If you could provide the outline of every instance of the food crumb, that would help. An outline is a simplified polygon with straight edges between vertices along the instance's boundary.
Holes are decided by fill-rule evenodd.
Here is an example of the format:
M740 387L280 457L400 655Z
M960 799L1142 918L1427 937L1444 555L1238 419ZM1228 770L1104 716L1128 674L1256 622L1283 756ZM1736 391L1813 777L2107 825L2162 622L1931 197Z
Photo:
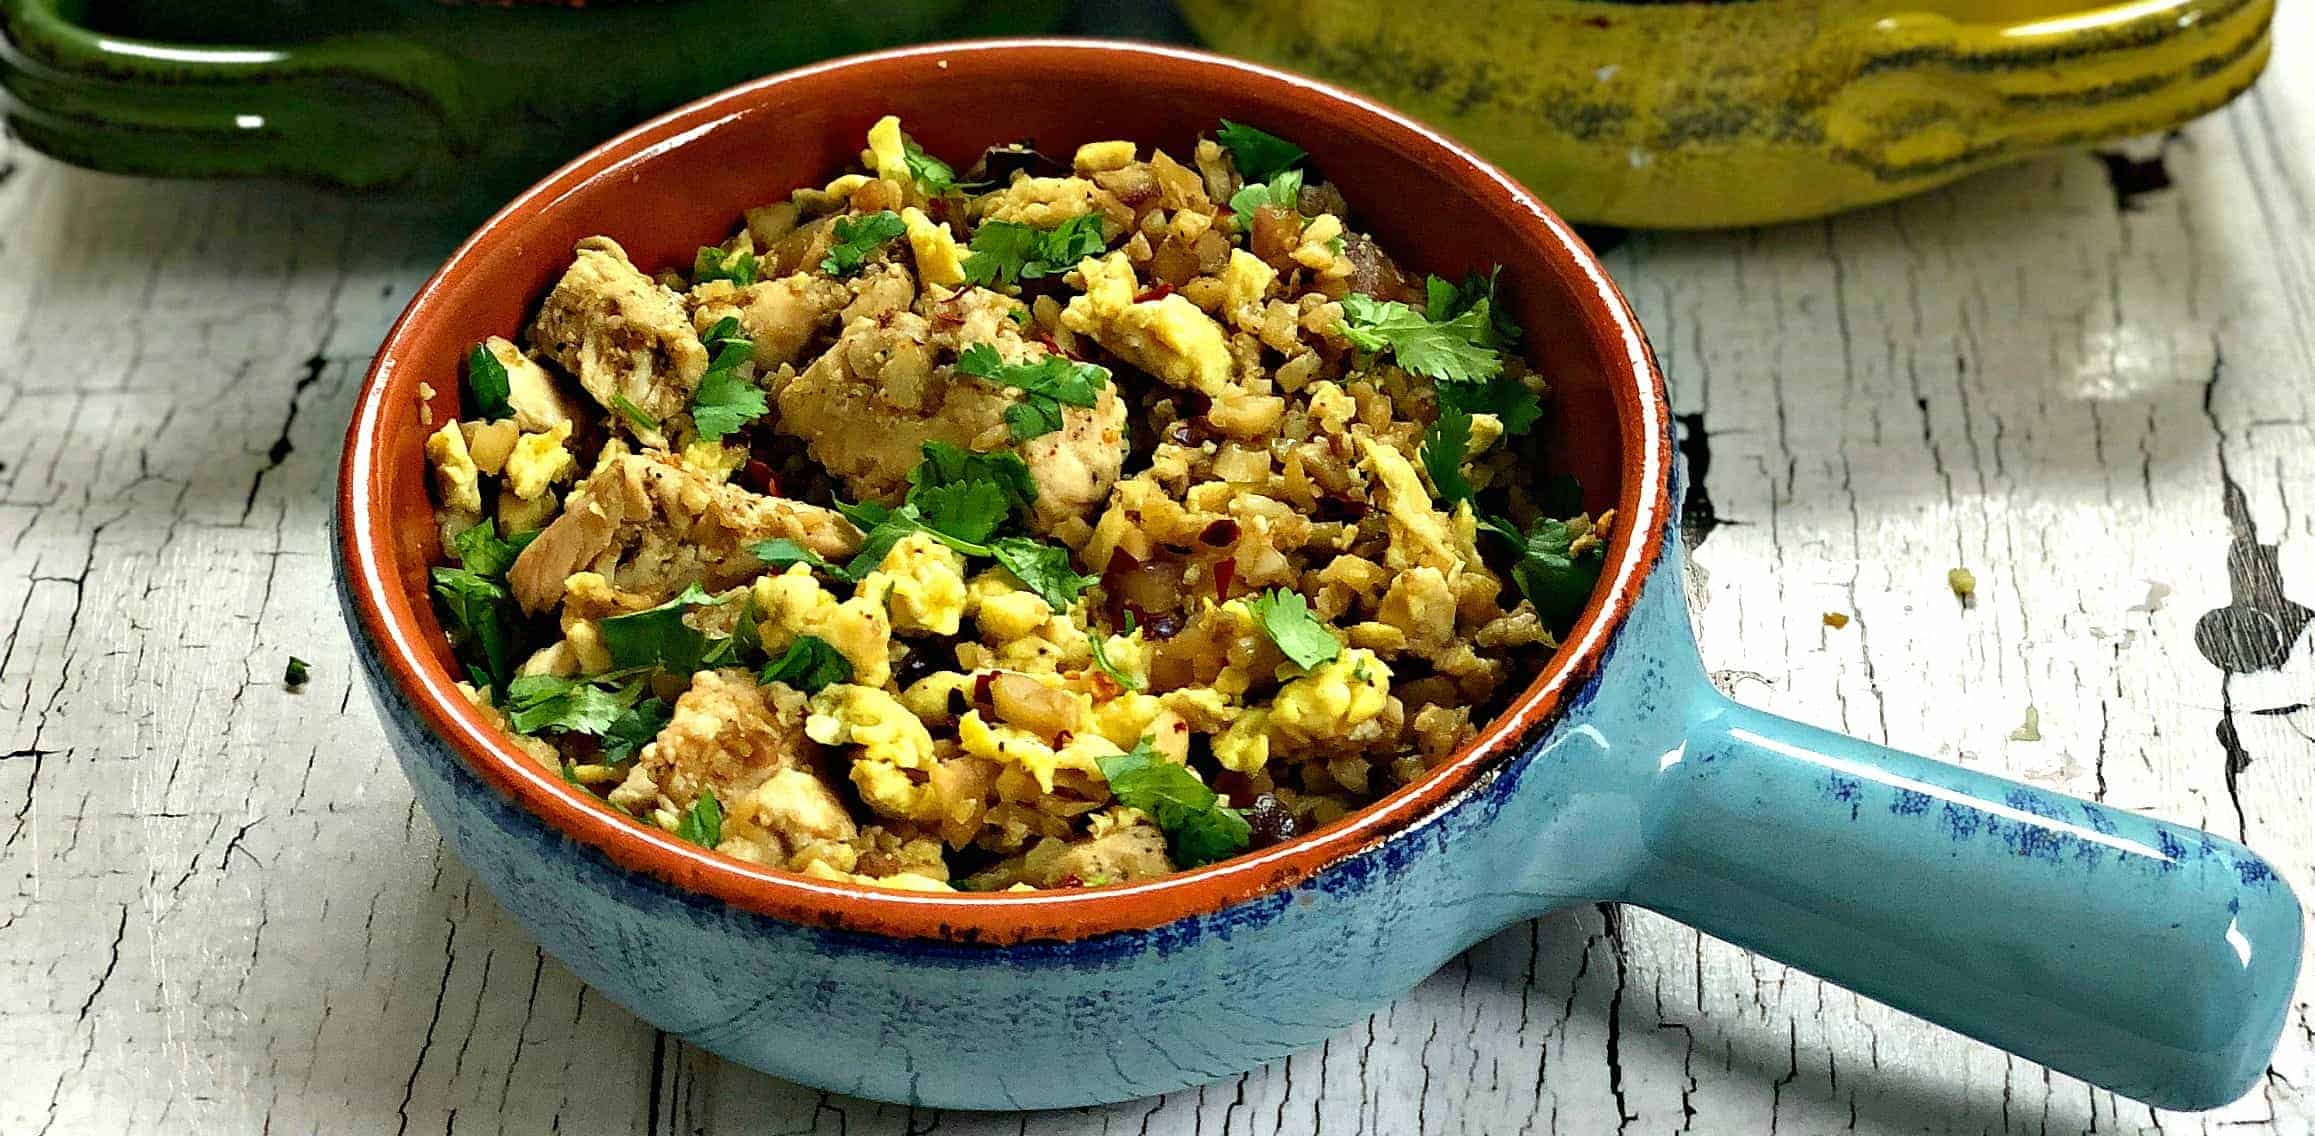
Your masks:
M2141 603L2132 606L2127 610L2152 614L2160 610L2164 602L2173 589L2161 581L2148 580L2145 598Z
M2039 727L2039 715L2037 706L2029 704L2025 710L2023 723L2008 734L2009 740L2024 742L2037 742L2043 739Z
M1849 623L1851 617L1845 613L1828 611L1822 614L1822 621L1825 626L1837 630L1845 628Z
M1947 577L1949 586L1956 597L1966 601L1974 595L1976 580L1973 572L1966 568L1957 568L1949 570Z
M301 690L306 684L309 678L309 663L293 655L288 658L283 679L286 687L293 691Z

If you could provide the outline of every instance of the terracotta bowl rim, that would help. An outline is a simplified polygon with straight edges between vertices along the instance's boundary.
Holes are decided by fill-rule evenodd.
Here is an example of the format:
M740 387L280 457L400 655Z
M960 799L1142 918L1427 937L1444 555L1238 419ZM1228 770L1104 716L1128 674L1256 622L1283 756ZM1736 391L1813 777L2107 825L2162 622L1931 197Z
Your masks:
M1671 489L1669 414L1661 375L1633 313L1592 252L1570 227L1502 172L1437 132L1366 98L1308 78L1195 50L1126 41L1020 38L921 45L842 58L747 82L669 112L593 148L519 196L478 228L420 288L381 345L357 399L342 458L337 514L339 565L362 650L371 651L397 699L486 782L565 836L627 868L742 909L789 922L874 935L985 945L1074 940L1159 927L1283 890L1420 823L1483 783L1558 713L1564 699L1597 671L1661 551ZM1600 586L1553 659L1522 695L1440 768L1331 826L1236 859L1141 883L1030 893L917 893L822 880L724 857L626 817L524 754L459 695L428 625L399 584L389 535L392 515L376 476L392 451L384 432L386 396L411 397L409 384L393 382L405 342L467 268L521 235L529 221L573 191L745 116L767 93L836 72L878 70L938 56L952 64L1053 53L1110 60L1124 81L1149 70L1254 89L1266 101L1321 102L1397 137L1407 158L1445 172L1474 203L1493 198L1500 214L1556 245L1587 286L1577 298L1583 334L1602 340L1599 354L1624 363L1610 377L1622 450L1617 522ZM943 70L945 82L967 77L959 67Z

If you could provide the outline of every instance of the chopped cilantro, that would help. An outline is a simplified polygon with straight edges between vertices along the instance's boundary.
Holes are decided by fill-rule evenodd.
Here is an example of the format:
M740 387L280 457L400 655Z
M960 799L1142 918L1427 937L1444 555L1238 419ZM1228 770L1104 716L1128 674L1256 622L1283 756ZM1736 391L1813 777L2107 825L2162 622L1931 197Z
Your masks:
M1096 762L1117 802L1150 814L1167 837L1170 854L1179 867L1188 868L1224 859L1248 847L1252 831L1241 811L1222 805L1220 797L1188 768L1158 756L1145 736L1130 753L1096 757Z
M703 246L696 252L693 270L694 285L716 280L726 280L742 288L756 283L759 262L752 252L742 249L728 251L718 246Z
M704 668L734 663L754 631L749 609L743 609L732 636L713 636L691 625L683 616L692 608L719 602L695 582L673 599L656 607L600 620L597 628L615 668L658 668L677 675L687 675Z
M723 811L712 790L702 787L691 805L680 817L675 832L677 838L711 849L722 843Z
M1081 575L1075 571L1068 548L1027 537L1001 537L990 542L989 550L996 560L1057 612L1066 611L1087 588L1097 581L1098 577Z
M834 244L829 248L820 265L823 272L836 277L846 277L858 272L868 256L885 244L905 234L906 226L897 213L886 210L857 217L838 218L833 224Z
M1299 169L1287 169L1266 182L1250 182L1231 197L1230 204L1236 214L1240 233L1252 233L1256 214L1263 205L1270 205L1299 221L1303 174Z
M752 342L741 335L736 317L726 317L716 323L702 339L711 354L711 362L695 390L691 413L697 434L702 440L717 441L766 413L769 409L764 393L745 372L752 370Z
M1542 517L1525 534L1502 518L1485 518L1481 525L1513 545L1518 555L1511 573L1514 582L1547 622L1560 627L1579 614L1592 593L1605 560L1605 544L1595 540L1581 553L1570 552L1577 535L1568 522Z
M923 460L908 476L907 506L917 511L925 527L960 541L976 544L985 542L1013 511L1026 513L1038 494L1025 461L1015 452L976 453L944 442L928 441L922 445Z
M660 425L658 421L643 410L624 394L613 394L610 407L625 420L633 431L640 436L659 433Z
M627 708L603 730L600 757L605 764L614 764L631 759L655 739L671 718L672 712L668 703L657 697L649 697Z
M487 680L486 685L503 696L515 665L517 614L511 597L502 581L469 569L437 566L431 570L432 588L442 605L452 631L468 662Z
M537 530L517 534L504 540L497 539L492 530L493 526L486 522L467 527L452 538L451 551L462 567L487 577L502 578L523 550L538 534Z
M475 416L484 419L499 419L513 416L510 400L511 387L507 370L486 345L478 343L469 354L466 377L468 396Z
M1247 599L1249 610L1286 657L1304 670L1310 670L1337 657L1341 649L1340 643L1326 625L1313 615L1306 600L1299 594L1280 588Z
M1108 657L1106 651L1106 636L1097 633L1087 636L1093 661L1097 667L1127 691L1139 691L1145 688L1141 680L1117 667ZM1132 630L1128 628L1124 633L1130 635Z
M1249 182L1266 181L1278 173L1301 162L1307 155L1303 149L1291 142L1254 127L1224 119L1216 133L1216 140L1232 154L1237 169L1243 179Z
M928 153L913 139L903 138L904 160L911 177L923 193L930 197L938 197L950 192L974 187L981 183L961 183L957 181L953 167Z
M1024 441L1060 429L1063 405L1092 407L1111 377L1107 369L1093 364L1076 362L1055 353L1028 364L1004 364L993 346L977 342L962 350L956 368L961 373L1025 391L1026 400L1007 409L1005 418L1015 441Z
M1391 350L1405 370L1448 383L1477 383L1494 378L1502 372L1502 357L1486 341L1493 335L1487 303L1483 300L1446 322L1435 322L1404 304L1354 293L1343 298L1344 332L1357 346L1370 351Z
M1471 438L1471 419L1469 414L1457 408L1443 406L1436 421L1424 433L1419 455L1441 502L1449 505L1470 499L1475 491L1461 469L1466 460Z
M306 685L309 679L309 663L291 654L288 658L283 679L284 684L293 690L299 689Z
M1488 413L1497 415L1507 433L1520 436L1532 429L1543 413L1537 393L1520 380L1506 373L1498 373L1493 378L1477 383L1448 383L1438 385L1437 392L1441 405L1471 414Z
M1100 254L1107 247L1100 214L1090 213L1068 219L1053 229L1042 230L1014 222L986 220L975 229L969 245L971 252L962 265L969 282L988 288L1061 274L1077 266L1084 258Z
M850 579L848 572L843 568L831 563L817 553L795 541L787 538L773 538L750 546L750 552L772 569L782 570L797 563L805 563L817 570L841 579Z
M780 656L765 664L758 676L759 684L784 683L806 694L814 694L828 685L850 682L854 672L849 660L823 639L807 635L795 638Z
M1484 303L1488 314L1485 331L1486 345L1499 348L1517 342L1523 333L1501 305L1497 295L1501 270L1498 265L1487 274L1472 273L1460 284L1451 283L1435 275L1426 277L1426 316L1434 322L1447 322Z
M634 702L640 690L640 684L607 685L602 675L594 678L571 678L544 674L516 677L508 686L505 704L509 722L518 733L535 735L545 731L597 735L606 732Z

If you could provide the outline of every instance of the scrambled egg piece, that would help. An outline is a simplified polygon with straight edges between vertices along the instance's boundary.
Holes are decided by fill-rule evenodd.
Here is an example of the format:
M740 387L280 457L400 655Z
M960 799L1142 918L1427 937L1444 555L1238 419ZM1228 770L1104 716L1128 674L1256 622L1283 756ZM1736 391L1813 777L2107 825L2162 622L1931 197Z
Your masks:
M991 198L982 219L1024 224L1033 228L1050 229L1066 221L1095 211L1096 185L1080 177L1022 177Z
M929 773L938 765L933 741L923 722L895 697L883 690L863 685L841 684L828 686L812 697L805 729L811 739L825 745L852 745L860 747L849 774L865 802L879 814L898 819L938 820L938 800L932 787L909 776L909 772Z
M947 226L935 223L919 209L912 206L902 210L901 214L919 276L924 283L952 287L964 283L963 254Z
M505 462L506 483L516 497L525 500L535 500L553 484L574 477L577 463L565 445L572 431L568 423L553 427L549 432L524 434L515 443Z
M1447 517L1435 509L1418 473L1400 451L1388 443L1361 432L1355 436L1365 469L1379 484L1378 494L1389 521L1392 537L1384 558L1387 566L1397 571L1426 564L1452 575L1464 565L1457 540Z
M907 164L904 139L897 116L885 115L870 127L866 135L868 148L864 156L863 164L869 166L881 178L907 184L912 180Z
M1136 145L1128 140L1112 140L1082 144L1075 153L1072 164L1077 173L1087 175L1119 169L1131 164L1136 158Z
M767 652L775 656L797 637L809 635L822 639L847 659L853 668L855 681L865 686L881 687L890 678L891 619L881 601L863 593L841 603L821 586L808 565L798 563L779 574L759 577L751 588L759 619L759 634Z
M1388 705L1391 670L1370 651L1353 647L1307 674L1283 684L1269 706L1244 713L1212 740L1213 755L1226 769L1249 774L1257 772L1268 762L1273 744L1300 745L1364 741L1358 727L1375 719Z
M1054 793L1056 772L1066 769L1098 777L1097 757L1124 752L1100 734L1086 733L1076 735L1057 748L1030 731L985 721L977 710L965 714L958 722L958 741L968 755L1023 768L1035 779L1041 792Z
M483 508L479 488L479 470L468 449L459 423L453 419L429 436L425 444L425 452L434 466L439 497L444 508L452 512L477 517Z
M919 631L941 636L956 635L967 606L963 556L923 532L914 532L896 541L877 568L858 583L856 597L879 601L887 608L893 632Z
M1136 302L1137 282L1128 256L1120 250L1101 258L1087 258L1080 266L1086 292L1071 299L1061 316L1065 329L1089 336L1110 351L1173 386L1215 396L1229 389L1232 363L1223 329L1193 302L1176 293L1154 300Z
M728 482L732 475L749 460L750 454L745 446L729 445L719 442L695 440L685 446L679 456L679 461L683 468L719 483Z
M1259 306L1277 277L1276 270L1260 258L1242 249L1233 249L1223 273L1225 289L1224 309L1239 326L1251 328L1259 325L1261 318Z

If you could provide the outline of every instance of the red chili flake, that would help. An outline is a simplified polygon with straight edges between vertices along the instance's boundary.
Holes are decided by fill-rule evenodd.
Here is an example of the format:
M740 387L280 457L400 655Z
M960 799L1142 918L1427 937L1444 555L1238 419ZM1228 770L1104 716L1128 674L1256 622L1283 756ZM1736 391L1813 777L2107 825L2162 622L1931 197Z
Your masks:
M992 701L990 691L994 673L983 673L975 677L973 688L973 700L977 703L988 703Z
M1236 564L1234 557L1229 557L1216 561L1213 567L1213 573L1215 584L1216 601L1227 600L1229 596L1230 586L1234 579Z
M1138 303L1158 300L1174 293L1177 289L1172 283L1159 282L1135 296L1133 302Z
M742 468L740 472L741 484L754 492L768 496L777 495L778 491L776 476L771 466L761 459L751 458Z
M1233 518L1221 518L1209 524L1200 534L1199 540L1210 547L1220 548L1228 546L1236 542L1240 535L1240 527Z

